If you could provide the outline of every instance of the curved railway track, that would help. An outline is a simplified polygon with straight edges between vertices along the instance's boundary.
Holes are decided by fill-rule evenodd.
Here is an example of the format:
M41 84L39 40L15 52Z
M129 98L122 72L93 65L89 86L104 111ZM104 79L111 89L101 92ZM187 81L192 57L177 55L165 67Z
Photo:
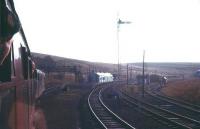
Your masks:
M182 100L178 100L174 98L164 95L157 93L154 92L155 95L161 98L166 99L170 101L175 102L179 104L183 105L187 107L192 108L195 110L199 110L200 112L200 106L198 105L192 104L188 102L186 102Z
M148 102L146 102L150 100L145 100L137 98L128 94L123 91L121 91L121 98L127 102L134 105L135 106L143 110L152 115L152 117L155 117L161 120L171 128L191 129L195 129L200 128L200 124L199 120L194 119L193 117L191 118L186 115L186 116L183 114L179 114L171 111L166 108L162 108L155 104L156 103L151 104ZM185 112L186 114L188 113L186 112Z
M155 84L156 85L152 85L148 91L146 90L145 92L150 95L159 99L161 99L169 102L172 103L176 104L189 109L196 111L198 113L200 113L200 105L196 105L185 101L176 99L172 97L166 95L160 92L163 87Z
M88 99L88 103L90 110L96 119L97 119L101 126L101 128L108 129L136 129L133 127L125 121L118 116L118 115L113 112L103 103L101 95L101 91L102 93L105 87L101 86L97 86L96 88L92 90L92 91L89 95Z
M152 104L157 105L164 109L166 109L173 112L180 114L184 114L187 117L189 117L199 122L200 122L200 107L197 105L192 104L182 101L169 97L165 95L161 94L160 89L162 88L158 87L156 89L154 88L150 89L149 91L145 90L146 98L145 96L146 101Z
M193 110L195 112L200 113L200 106L199 105L191 104L191 103L179 100L176 99L162 94L154 91L149 91L151 92L147 91L146 92L147 94L152 96L153 97L163 100L164 100L173 104L175 104L185 108Z
M178 107L185 110L185 111L189 111L191 112L191 116L196 115L198 115L197 119L199 119L200 121L200 109L197 107L193 107L197 105L191 105L193 106L184 104L177 102L179 101L172 100L168 98L165 97L167 96L162 96L162 98L159 94L153 93L147 91L144 93L146 93L148 98L155 100L159 102L160 100L160 102L166 104L164 105L168 105L169 108Z

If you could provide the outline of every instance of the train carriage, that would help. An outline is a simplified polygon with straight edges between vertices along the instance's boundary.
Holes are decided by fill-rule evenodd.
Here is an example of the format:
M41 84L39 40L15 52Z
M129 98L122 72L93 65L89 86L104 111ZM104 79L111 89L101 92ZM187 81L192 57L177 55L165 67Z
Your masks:
M89 82L97 83L101 83L110 82L114 81L114 77L113 76L111 73L97 72L92 71L89 75L88 78Z
M40 96L44 90L44 82L45 76L43 72L33 68L35 67L33 61L32 61L30 52L25 36L23 29L21 27L20 31L15 34L12 39L12 44L10 48L9 53L5 59L0 67L0 129L35 129L36 127L34 124L34 117L36 112L35 108L35 104ZM14 4L12 0L6 0L6 4L13 13L17 13L15 11Z

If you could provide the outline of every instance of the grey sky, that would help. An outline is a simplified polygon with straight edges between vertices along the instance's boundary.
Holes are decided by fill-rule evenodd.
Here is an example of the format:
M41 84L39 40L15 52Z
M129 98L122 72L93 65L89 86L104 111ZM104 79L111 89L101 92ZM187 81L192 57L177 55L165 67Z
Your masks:
M140 62L142 57L142 53L145 48L146 52L146 61L167 62L181 62L179 61L188 62L200 62L198 55L200 55L199 45L200 41L200 4L199 0L55 0L15 0L17 10L20 16L31 50L35 52L45 53L55 55L71 58L92 61L117 63L117 11L121 20L128 20L133 23L129 25L121 25L119 34L120 48L120 62Z

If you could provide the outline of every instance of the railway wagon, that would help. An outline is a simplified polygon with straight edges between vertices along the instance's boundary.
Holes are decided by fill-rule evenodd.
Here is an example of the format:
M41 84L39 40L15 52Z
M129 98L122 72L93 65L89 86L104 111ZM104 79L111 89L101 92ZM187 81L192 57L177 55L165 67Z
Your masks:
M145 75L144 76L144 82L145 84L156 83L161 83L159 84L163 85L167 83L167 77L156 74L150 74L152 75L147 74ZM136 76L137 84L142 84L143 82L143 75L138 75Z
M35 105L36 105L37 101L44 90L44 84L45 74L41 71L35 68L35 65L31 57L31 55L27 41L22 27L15 33L12 38L12 43L9 50L7 55L0 66L0 129L39 129L37 126L37 122L35 121L35 117L38 113ZM5 5L11 12L17 16L15 9L13 0L0 0L1 7L1 12ZM2 19L4 18L1 14L0 17ZM2 38L1 41L2 43ZM0 47L2 50L1 46Z
M200 77L200 69L198 70L194 73L195 78L196 77Z
M100 83L110 82L114 81L114 78L112 74L110 73L98 72L94 72L93 70L93 72L89 74L88 79L89 77L88 81L89 79L89 82Z
M107 73L97 72L98 82L98 83L111 82L112 82L114 77L113 76L111 73Z

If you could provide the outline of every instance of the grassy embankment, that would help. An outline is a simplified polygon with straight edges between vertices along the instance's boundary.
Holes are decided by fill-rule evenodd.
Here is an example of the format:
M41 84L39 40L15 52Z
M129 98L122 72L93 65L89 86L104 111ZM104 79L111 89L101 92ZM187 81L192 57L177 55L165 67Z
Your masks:
M182 100L190 102L194 104L200 104L200 79L193 79L191 80L183 80L170 83L167 84L165 88L162 89L162 92L169 96Z
M174 82L170 82L160 91L166 95L174 98L177 99L189 102L191 103L200 105L200 79L193 79L189 80L182 80ZM141 86L131 85L127 86L122 87L129 93L134 94L141 93ZM145 90L147 88L146 86Z

